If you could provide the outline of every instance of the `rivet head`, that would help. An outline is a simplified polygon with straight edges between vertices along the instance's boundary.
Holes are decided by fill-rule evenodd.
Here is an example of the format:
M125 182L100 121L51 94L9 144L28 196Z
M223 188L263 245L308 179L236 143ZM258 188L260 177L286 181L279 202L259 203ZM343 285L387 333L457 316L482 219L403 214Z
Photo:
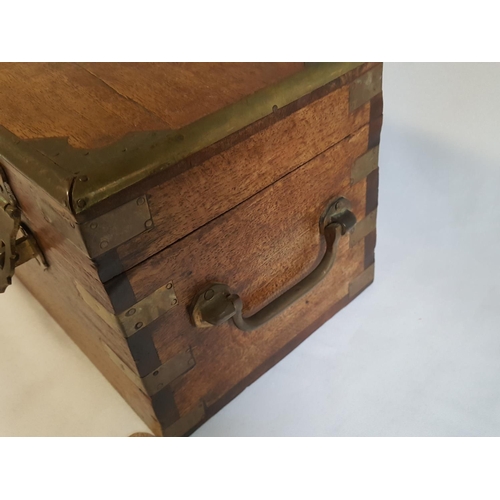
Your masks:
M173 299L172 301L172 305L176 305L178 302L178 300L177 299Z
M210 300L214 297L215 291L214 293L213 289L209 289L209 290L205 292L204 297L205 300Z
M143 205L145 202L145 198L143 197L141 197L137 199L137 205Z
M156 369L153 373L153 376L157 376L159 373L158 369L157 371Z
M110 243L106 240L103 240L100 244L100 248L103 249L107 248L109 244Z
M86 205L86 200L84 199L79 199L77 202L77 206L81 208L85 207Z
M145 227L149 229L149 228L153 227L153 221L151 220L147 220L145 223Z
M126 312L126 316L130 316L129 317L135 314L136 313L136 309L134 308L132 308Z
M98 226L98 224L94 222L90 224L90 228L92 229L96 229Z
M143 327L143 323L142 322L138 322L135 326L136 331L137 330Z
M166 287L167 289L171 289L173 285L172 284L170 281L169 283L167 283Z

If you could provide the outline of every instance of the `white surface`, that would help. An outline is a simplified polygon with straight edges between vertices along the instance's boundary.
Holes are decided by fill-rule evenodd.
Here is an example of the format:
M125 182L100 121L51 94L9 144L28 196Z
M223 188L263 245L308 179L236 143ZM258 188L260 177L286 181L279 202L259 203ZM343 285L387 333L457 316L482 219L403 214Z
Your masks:
M375 284L198 430L196 436L243 436L348 435L353 436L500 435L500 349L499 320L500 284L499 217L500 155L498 145L500 106L500 65L462 64L386 64L384 72L384 122L380 160L380 195ZM126 435L146 427L43 311L17 282L0 301L0 313L11 327L0 331L0 402L0 435ZM63 362L65 377L58 376ZM21 316L21 324L14 321L16 314Z
M17 280L0 299L0 314L2 321L0 336L0 436L128 436L135 432L150 432L147 427L42 307Z

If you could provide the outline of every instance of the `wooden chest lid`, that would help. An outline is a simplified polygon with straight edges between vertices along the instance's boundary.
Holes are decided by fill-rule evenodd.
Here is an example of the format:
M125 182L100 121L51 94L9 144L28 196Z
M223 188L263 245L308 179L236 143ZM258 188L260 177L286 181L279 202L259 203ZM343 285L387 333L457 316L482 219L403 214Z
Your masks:
M48 192L57 201L77 215L104 201L137 182L161 171L205 148L329 82L356 67L360 63L322 63L307 65L299 63L45 63L41 64L0 64L0 159L9 163Z

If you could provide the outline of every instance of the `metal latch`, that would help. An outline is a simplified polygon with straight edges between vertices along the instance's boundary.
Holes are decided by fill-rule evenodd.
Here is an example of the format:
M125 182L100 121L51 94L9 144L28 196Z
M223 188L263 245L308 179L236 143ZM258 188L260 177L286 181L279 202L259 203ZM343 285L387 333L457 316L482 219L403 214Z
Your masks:
M34 237L29 230L21 221L21 212L18 206L17 201L10 188L4 171L0 166L0 293L3 293L11 283L15 268L34 258L45 268L47 267L46 261Z

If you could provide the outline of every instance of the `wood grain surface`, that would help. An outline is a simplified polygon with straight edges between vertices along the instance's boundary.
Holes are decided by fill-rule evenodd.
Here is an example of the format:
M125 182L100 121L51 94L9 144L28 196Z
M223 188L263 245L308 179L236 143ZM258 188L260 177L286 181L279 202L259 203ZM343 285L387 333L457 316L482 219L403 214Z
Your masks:
M350 78L375 66L370 63L352 73L252 125L156 177L143 181L122 195L122 201L139 192L147 196L155 228L136 237L92 262L79 238L78 221L14 169L8 167L9 178L30 227L36 235L51 266L44 272L34 260L20 267L15 273L153 430L154 434L183 435L191 432L361 292L373 279L379 170L374 166L351 178L355 161L379 145L383 102L379 94L353 112L349 109ZM23 138L68 137L73 147L100 147L133 130L180 127L301 69L299 64L268 64L216 66L173 65L170 73L156 65L47 64L43 65L0 65L0 89L18 89L28 102L17 116L7 96L0 91L1 124ZM324 252L318 220L330 201L340 195L349 198L359 222L356 232L341 239L336 263L324 281L279 316L255 332L243 333L230 323L207 329L194 328L187 312L196 293L211 282L225 283L244 300L244 316L255 313L312 271ZM120 313L168 282L172 280L179 304L127 339L82 299L82 290L107 311ZM184 351L190 351L196 364L150 398L139 380ZM178 91L194 81L185 95ZM216 77L203 79L208 71Z
M97 260L101 279L106 280L119 271L127 270L239 204L294 170L369 122L370 116L370 104L363 105L352 114L349 110L349 86L344 86L327 95L235 145L228 150L216 155L179 175L149 189L147 193L155 228L115 248L112 265L108 256ZM120 266L116 267L116 260L120 261Z
M93 63L87 64L65 63L1 63L0 68L0 124L21 139L67 138L70 145L76 148L99 148L116 141L131 132L175 129L192 122L303 69L303 63L130 63Z
M167 280L173 280L181 307L175 308L149 326L148 343L155 348L159 362L163 363L183 351L191 349L197 365L152 398L164 429L196 410L202 400L205 409L216 408L222 398L228 398L234 387L238 387L276 353L283 349L320 316L327 315L334 305L349 298L349 284L365 270L365 241L362 237L351 247L348 237L341 242L337 264L324 282L274 320L253 333L243 333L229 323L209 329L197 329L191 325L187 309L196 293L210 282L224 282L242 297L246 315L251 315L311 271L321 255L318 219L330 200L341 195L348 197L353 204L353 211L361 222L366 216L366 178L351 186L350 173L355 159L367 152L370 125L366 125L344 140L231 210L126 273L127 278L136 299L140 300Z

